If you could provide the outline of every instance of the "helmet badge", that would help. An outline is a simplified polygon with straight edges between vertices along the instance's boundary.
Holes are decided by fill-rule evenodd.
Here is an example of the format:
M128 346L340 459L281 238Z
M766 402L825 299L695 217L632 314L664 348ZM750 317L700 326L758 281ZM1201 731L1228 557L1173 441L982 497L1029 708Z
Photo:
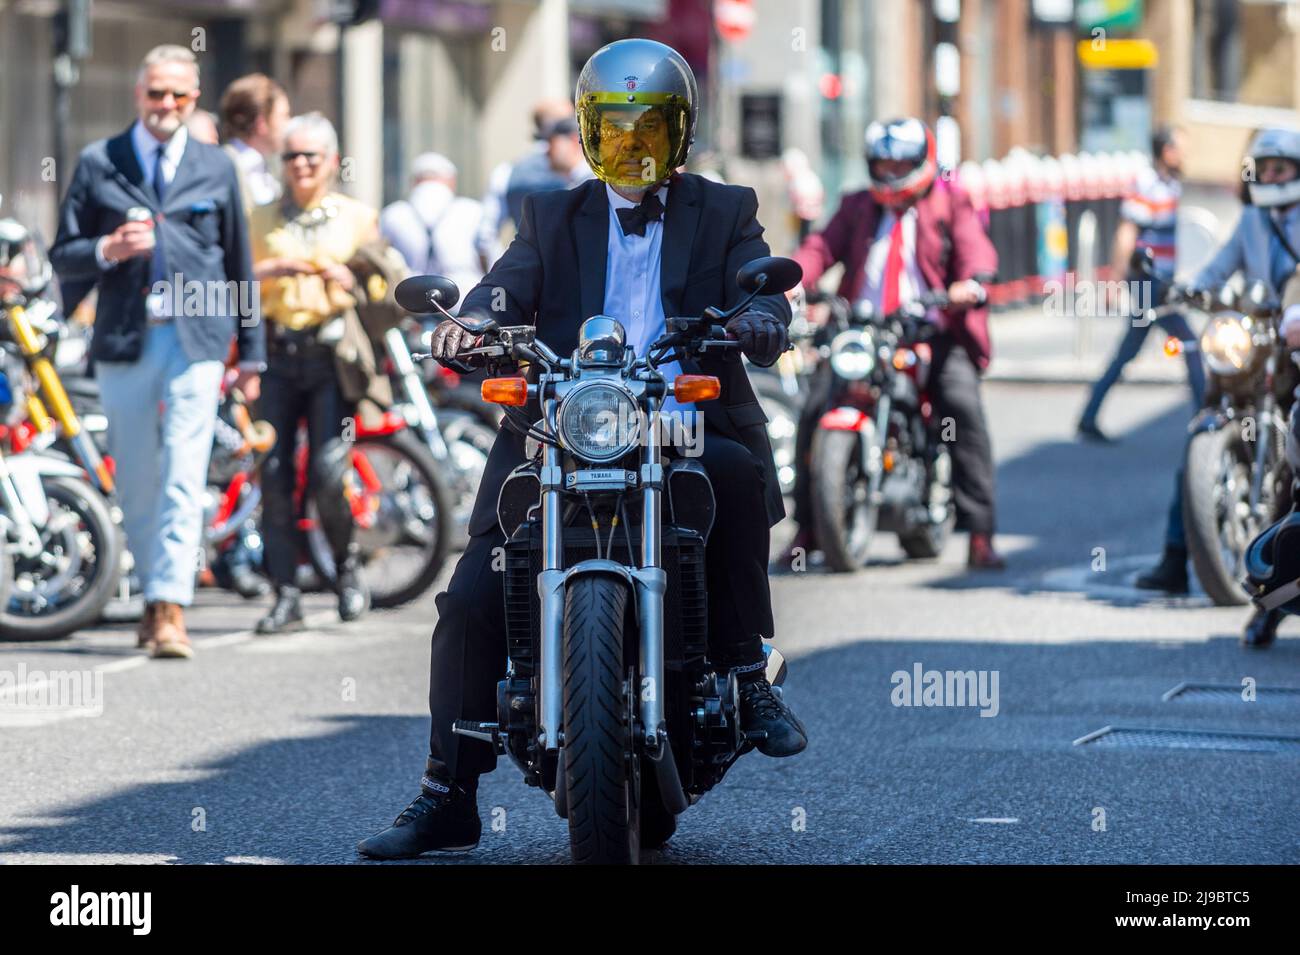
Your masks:
M625 77L626 87L628 91L633 91L637 89L639 78L631 75Z

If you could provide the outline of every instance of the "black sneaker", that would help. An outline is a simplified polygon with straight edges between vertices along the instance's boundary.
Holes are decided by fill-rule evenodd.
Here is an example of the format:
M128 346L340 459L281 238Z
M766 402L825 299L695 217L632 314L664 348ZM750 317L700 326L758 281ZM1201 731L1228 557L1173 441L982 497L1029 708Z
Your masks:
M1173 594L1187 594L1189 590L1189 580L1187 568L1187 551L1181 548L1166 547L1160 562L1150 570L1138 575L1133 583L1140 589L1162 591Z
M338 612L342 621L349 622L358 618L370 607L370 594L361 574L359 560L354 556L349 556L339 566L337 582Z
M301 592L295 587L283 586L277 589L276 600L271 610L256 623L256 632L260 634L275 634L301 629L303 625L303 614L301 604Z
M376 859L394 859L413 858L427 852L468 852L477 846L481 835L481 822L477 811L476 796L457 785L451 785L426 775L421 781L421 794L402 811L391 826L357 843L359 854Z
M1117 439L1110 436L1105 433L1093 422L1080 422L1077 429L1078 436L1082 439L1089 442L1100 444L1112 445L1118 443Z
M1278 611L1256 610L1247 625L1242 636L1242 644L1249 647L1260 648L1266 648L1272 645L1276 638L1277 629L1281 621L1282 614Z
M807 747L807 734L803 725L774 690L765 677L740 682L739 688L741 729L744 734L756 734L755 745L759 752L772 757L783 757L795 755Z

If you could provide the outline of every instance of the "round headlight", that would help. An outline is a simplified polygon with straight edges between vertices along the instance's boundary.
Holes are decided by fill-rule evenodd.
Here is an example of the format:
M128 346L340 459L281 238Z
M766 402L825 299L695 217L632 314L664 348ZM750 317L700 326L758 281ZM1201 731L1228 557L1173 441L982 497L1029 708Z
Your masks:
M1206 364L1214 373L1226 376L1235 375L1249 366L1255 346L1251 333L1243 316L1222 314L1213 317L1200 338L1200 347Z
M559 439L566 449L578 457L593 463L607 463L622 457L636 445L640 431L640 416L638 407L632 397L620 387L602 382L578 385L560 404L557 422Z
M830 361L834 373L844 379L855 380L867 377L875 367L874 343L869 335L862 332L851 331L842 333L832 342Z

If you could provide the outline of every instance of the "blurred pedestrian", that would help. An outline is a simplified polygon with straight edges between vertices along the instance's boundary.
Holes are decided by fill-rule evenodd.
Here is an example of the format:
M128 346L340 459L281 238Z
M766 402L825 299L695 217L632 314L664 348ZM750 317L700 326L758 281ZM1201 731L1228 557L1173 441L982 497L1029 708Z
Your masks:
M209 111L196 108L192 114L186 122L187 129L195 141L209 145L219 145L219 134L217 118Z
M117 136L92 143L82 153L62 206L51 262L65 280L98 278L99 292L92 344L127 537L147 605L137 638L156 657L192 657L182 609L191 603L201 547L202 503L222 375L232 338L237 338L241 391L256 398L265 345L254 308L249 315L244 294L227 294L252 282L249 244L234 165L220 149L191 140L185 125L199 97L199 65L189 48L165 44L148 52L140 66L134 90L138 120ZM226 295L205 294L198 314L175 304L190 283L226 291Z
M269 162L281 152L290 111L288 96L278 83L261 73L254 73L239 78L232 82L223 94L220 105L221 119L227 150L240 172L245 212L250 215L252 208L273 203L281 196L281 185Z
M821 179L812 168L806 153L797 147L789 147L782 153L782 169L785 179L791 214L800 244L807 237L814 224L823 215L825 194Z
M346 621L357 619L369 606L369 595L361 574L348 491L351 471L350 439L344 437L348 420L355 421L356 408L343 395L335 362L336 345L346 336L347 313L354 308L355 277L346 264L361 246L378 238L376 211L332 189L339 166L337 133L331 123L317 112L291 118L285 129L283 161L285 193L280 201L254 210L251 221L255 275L261 280L262 311L267 323L267 368L259 409L260 417L275 428L278 440L262 465L264 565L276 589L275 604L256 626L259 633L275 633L302 627L301 594L294 584L302 540L294 501L297 471L295 457L299 420L306 419L309 460L308 490L317 504L321 524L335 561L339 616Z
M1176 256L1175 235L1186 136L1178 127L1166 126L1158 130L1152 138L1152 165L1140 172L1133 192L1124 199L1120 210L1121 222L1112 244L1112 274L1126 276L1129 289L1148 288L1151 294L1142 296L1152 306L1159 305L1173 280ZM1115 442L1097 426L1097 418L1106 395L1119 380L1126 365L1138 355L1152 324L1158 324L1167 334L1178 338L1186 345L1195 343L1196 335L1181 312L1172 312L1150 321L1133 316L1112 361L1095 384L1077 427L1080 438L1099 443ZM1204 371L1199 352L1194 348L1184 348L1194 408L1202 405L1205 385ZM1154 281L1132 268L1131 260L1134 250L1150 252L1154 268Z
M482 280L483 273L476 246L476 238L482 214L482 204L475 199L456 196L457 168L446 156L430 151L416 157L412 165L412 187L408 198L396 201L385 207L380 216L380 232L402 255L410 269L419 274L441 274L455 281L462 295Z
M575 116L573 104L566 100L548 99L537 102L533 110L534 142L530 150L514 162L501 163L493 170L483 202L483 213L478 236L478 248L484 270L490 267L500 254L502 226L509 223L517 230L522 212L524 198L531 193L568 188L571 184L569 174L552 166L548 133L555 121Z

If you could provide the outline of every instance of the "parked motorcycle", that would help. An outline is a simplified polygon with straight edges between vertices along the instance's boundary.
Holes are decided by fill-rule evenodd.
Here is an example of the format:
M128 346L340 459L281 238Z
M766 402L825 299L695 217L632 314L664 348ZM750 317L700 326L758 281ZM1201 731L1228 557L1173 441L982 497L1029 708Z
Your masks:
M493 320L452 319L485 342L469 353L483 356L493 370L524 360L541 372L531 384L525 377L491 377L482 382L483 397L503 406L506 426L532 437L538 452L509 476L498 499L498 519L507 537L503 565L509 663L499 687L497 723L457 721L454 731L493 746L521 767L527 783L544 789L568 824L572 858L579 863L636 863L640 849L657 847L672 833L676 816L718 783L735 761L755 744L739 730L735 674L720 675L709 657L704 556L714 511L714 494L706 471L694 458L661 459L658 411L665 396L687 404L719 397L717 377L685 374L668 381L657 369L680 355L715 354L735 348L722 327L760 292L779 293L797 284L801 271L791 259L765 258L749 262L736 276L744 297L729 310L708 309L701 317L667 319L665 335L640 357L627 344L623 325L604 315L586 319L574 354L563 358L537 338L535 326L498 326ZM399 285L396 300L410 311L446 316L460 295L453 282L438 276L417 276ZM780 655L772 651L767 666L774 686L783 679ZM521 409L531 401L541 410L539 422Z
M865 567L876 532L892 531L908 557L922 560L939 556L955 524L951 459L935 417L929 393L932 355L928 341L939 327L925 318L927 309L948 307L944 293L928 293L888 314L878 316L865 300L854 307L840 297L814 293L808 299L828 303L831 317L817 339L825 361L816 374L829 377L812 388L822 404L811 446L811 505L817 539L830 569L843 573Z
M0 611L0 638L37 640L58 638L95 623L120 580L124 540L106 495L112 493L112 472L80 425L48 355L57 336L48 325L54 306L44 295L53 275L38 241L14 220L0 220L0 242L9 250L22 248L19 257L7 250L0 268L0 304L5 312L0 373L0 440L8 444L10 454L0 454L0 514L6 554L12 565L12 585ZM63 443L73 460L54 453L55 441Z

